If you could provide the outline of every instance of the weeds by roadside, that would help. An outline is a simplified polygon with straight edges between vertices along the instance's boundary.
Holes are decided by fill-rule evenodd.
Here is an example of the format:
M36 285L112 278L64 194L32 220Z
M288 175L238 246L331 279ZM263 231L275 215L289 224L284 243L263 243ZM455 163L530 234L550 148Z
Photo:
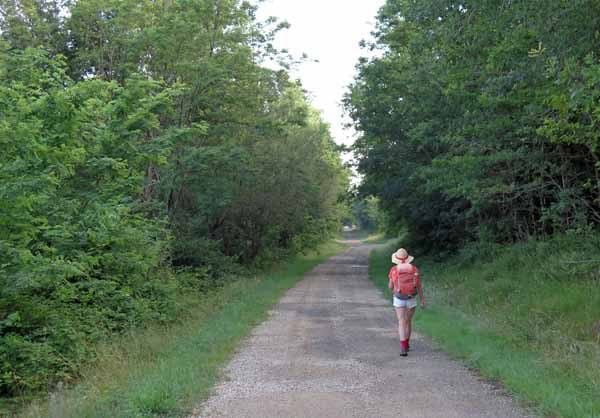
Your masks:
M311 268L326 258L340 251L344 247L340 244L330 243L321 247L319 252L297 257L266 274L251 278L234 281L196 301L194 310L183 323L166 327L152 327L142 331L132 333L118 341L98 348L98 360L95 365L84 372L84 379L78 386L51 394L47 400L34 403L19 416L26 417L86 418L123 417L172 417L185 416L209 394L211 388L218 379L220 370L231 357L240 342L253 327L265 319L269 310L287 289L291 288Z
M419 266L424 270L424 284L430 308L417 314L416 323L419 330L433 337L444 349L475 367L486 377L499 380L520 399L535 406L543 414L572 418L600 417L600 337L594 327L600 317L600 290L599 269L591 261L598 258L599 237L589 237L584 240L576 236L561 236L551 240L526 243L506 248L497 248L478 255L476 249L472 248L448 262L441 263L420 259ZM371 253L370 276L378 286L387 292L387 271L389 267L389 255L394 247L390 246L384 250Z

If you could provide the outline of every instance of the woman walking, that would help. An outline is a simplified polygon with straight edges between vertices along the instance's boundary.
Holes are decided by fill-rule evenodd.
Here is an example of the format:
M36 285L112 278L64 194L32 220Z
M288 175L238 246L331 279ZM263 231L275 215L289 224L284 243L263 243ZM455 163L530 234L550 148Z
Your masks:
M393 305L395 309L399 324L398 329L400 340L400 356L407 356L412 328L412 319L416 309L417 303L416 298L418 294L422 309L425 308L425 300L423 294L420 277L420 273L417 267L411 264L414 259L404 248L401 248L392 254L392 261L395 265L390 269L389 276L389 287L393 293Z

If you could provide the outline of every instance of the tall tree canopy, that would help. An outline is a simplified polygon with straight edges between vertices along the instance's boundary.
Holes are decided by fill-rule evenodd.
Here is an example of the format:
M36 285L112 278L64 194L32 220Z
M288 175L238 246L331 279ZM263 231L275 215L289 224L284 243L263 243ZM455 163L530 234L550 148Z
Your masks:
M347 175L326 124L309 103L300 85L290 80L286 72L266 69L261 60L283 58L271 45L274 34L286 25L255 20L256 7L237 0L82 0L76 1L0 0L0 286L0 393L7 395L45 389L50 382L72 379L82 362L89 360L91 342L150 320L171 320L178 314L178 293L204 289L207 283L217 284L243 265L260 262L315 246L338 228L340 199L347 186ZM178 275L174 272L192 269L194 274Z
M454 251L470 240L485 239L506 242L567 230L593 227L600 222L599 132L597 123L600 62L597 55L599 45L600 3L592 0L564 1L488 1L388 0L380 11L374 41L368 46L375 58L360 60L358 74L344 102L361 135L354 148L359 158L359 171L365 175L362 193L376 195L391 218L409 228L413 242L426 251Z

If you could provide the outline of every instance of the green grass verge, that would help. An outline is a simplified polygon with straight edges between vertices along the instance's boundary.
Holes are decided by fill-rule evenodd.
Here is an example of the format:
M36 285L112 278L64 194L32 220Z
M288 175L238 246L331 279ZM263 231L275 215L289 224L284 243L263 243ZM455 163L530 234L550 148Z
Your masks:
M98 348L98 362L84 373L84 379L76 387L54 393L46 401L33 403L19 416L26 417L94 418L117 417L177 417L188 416L209 394L211 389L218 379L221 369L231 358L242 339L248 335L252 328L267 318L268 310L274 306L286 290L294 286L306 272L330 256L340 252L345 246L335 243L328 243L320 248L319 252L296 258L258 277L235 281L197 301L197 308L184 323L168 327L152 328L131 334L126 338Z
M373 233L375 234L371 234L366 238L365 242L371 244L385 244L389 242L396 242L398 238L392 238L388 237L385 233Z
M368 230L353 230L355 231L344 232L340 233L339 239L348 240L360 240L370 244L384 244L397 241L397 238L391 238L383 232L372 231Z
M570 418L600 417L600 348L597 338L590 325L600 318L600 287L597 279L581 271L577 273L577 280L561 280L544 273L560 271L562 248L570 250L570 259L583 259L590 256L583 247L574 255L575 246L561 238L551 243L532 243L499 250L485 262L471 262L435 263L429 260L419 260L419 265L424 272L424 287L429 309L419 311L415 319L416 329L432 337L445 351L458 358L490 380L498 381L516 397L542 415ZM389 255L398 245L393 245L381 250L373 251L370 258L370 278L390 297L387 288L387 273L389 269ZM548 248L557 248L556 254L548 253Z

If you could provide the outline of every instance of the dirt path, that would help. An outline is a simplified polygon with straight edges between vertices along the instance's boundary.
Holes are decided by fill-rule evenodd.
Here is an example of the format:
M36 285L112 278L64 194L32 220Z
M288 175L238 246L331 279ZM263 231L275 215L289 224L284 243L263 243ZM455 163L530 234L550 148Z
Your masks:
M498 417L507 418L529 416L510 399L432 346L419 335L413 335L410 354L405 359L399 356L395 316L390 304L367 278L368 246L357 243L343 254L333 257L310 272L305 279L287 293L274 310L269 320L258 327L226 369L226 377L202 408L199 417L272 418L317 417L358 417L362 418L407 417L435 418Z

